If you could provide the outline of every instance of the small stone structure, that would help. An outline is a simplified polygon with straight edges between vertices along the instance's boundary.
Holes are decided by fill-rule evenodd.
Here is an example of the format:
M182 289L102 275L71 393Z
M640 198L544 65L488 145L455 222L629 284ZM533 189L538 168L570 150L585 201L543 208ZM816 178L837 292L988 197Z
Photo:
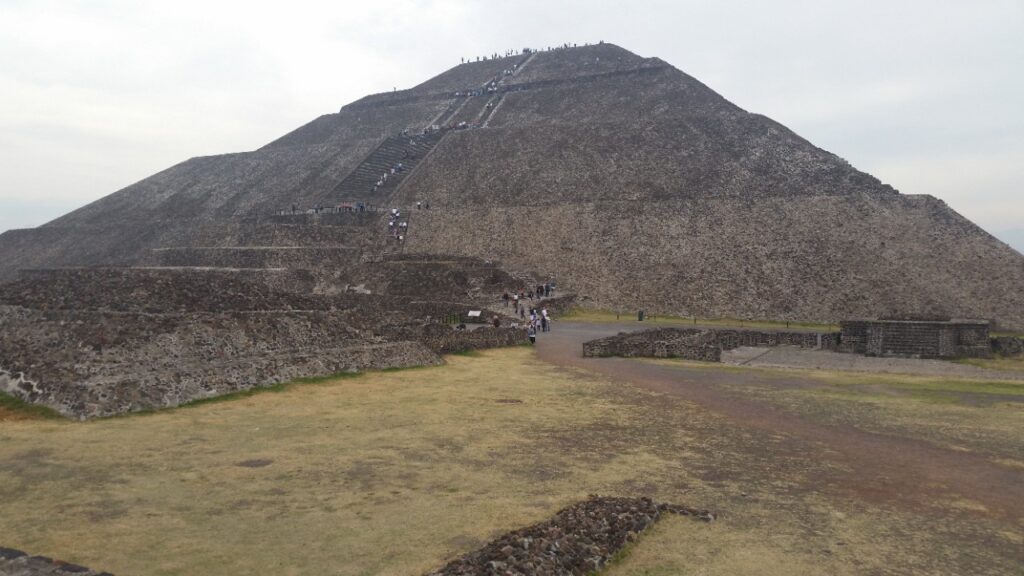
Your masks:
M989 335L989 322L980 320L956 320L945 318L926 318L902 317L889 319L869 320L853 320L841 322L841 340L840 351L864 354L868 356L892 356L928 358L989 357L993 354Z
M838 333L785 331L770 331L692 328L662 328L632 333L625 333L584 343L583 352L584 357L603 357L607 356L679 358L694 360L716 362L720 361L722 351L734 349L743 346L763 347L768 346L791 345L809 348L836 350L839 344Z
M1015 356L1024 355L1024 338L1012 336L999 336L991 339L993 354L1001 356Z
M711 512L673 505L657 503L648 498L592 497L559 511L552 519L502 535L478 550L465 554L438 570L430 572L427 576L466 576L510 574L523 575L571 576L594 573L602 568L623 548L667 513L679 514L703 521L713 521L715 516Z
M33 556L16 549L0 547L0 575L7 576L64 576L68 575L85 576L114 576L107 572L98 572L82 566L42 556Z
M905 318L894 319L842 321L840 332L768 331L733 329L685 328L663 328L620 334L583 343L583 356L588 357L639 357L678 358L715 362L721 361L721 352L741 347L771 347L785 345L874 356L889 356L943 359L967 357L987 358L993 355L1012 356L1024 353L1024 340L1014 337L989 338L989 323L984 321L928 318Z

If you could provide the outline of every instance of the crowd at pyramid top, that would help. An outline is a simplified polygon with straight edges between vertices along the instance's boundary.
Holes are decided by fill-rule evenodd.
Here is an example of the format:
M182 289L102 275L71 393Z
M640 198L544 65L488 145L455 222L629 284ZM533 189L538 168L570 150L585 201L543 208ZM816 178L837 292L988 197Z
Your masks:
M520 50L511 49L507 50L502 53L495 52L490 55L476 56L474 61L473 57L460 59L460 63L478 62L510 57L518 55L527 55L535 52L539 52L561 50L578 47L577 43L565 43L559 46L549 46L545 49L540 49L524 48ZM603 44L603 41L599 41L598 44ZM589 46L589 43L585 43L584 46Z

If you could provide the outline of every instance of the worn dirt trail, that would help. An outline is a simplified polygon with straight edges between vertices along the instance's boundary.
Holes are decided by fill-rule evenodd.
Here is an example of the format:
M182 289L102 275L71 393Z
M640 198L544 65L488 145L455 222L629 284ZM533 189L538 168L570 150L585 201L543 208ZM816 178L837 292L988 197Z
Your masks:
M616 381L635 385L688 400L728 419L737 426L773 433L780 433L821 446L821 457L850 471L826 480L826 487L876 503L915 508L929 507L943 501L966 499L982 504L989 515L1024 524L1024 471L1004 467L978 454L947 449L921 440L874 433L848 425L816 422L754 399L746 399L723 388L722 383L747 383L786 388L822 385L812 379L788 374L772 374L761 371L725 371L714 368L659 365L618 358L582 358L581 345L587 340L639 329L636 325L600 324L560 322L555 325L555 331L541 335L537 347L538 357L553 364L585 369Z

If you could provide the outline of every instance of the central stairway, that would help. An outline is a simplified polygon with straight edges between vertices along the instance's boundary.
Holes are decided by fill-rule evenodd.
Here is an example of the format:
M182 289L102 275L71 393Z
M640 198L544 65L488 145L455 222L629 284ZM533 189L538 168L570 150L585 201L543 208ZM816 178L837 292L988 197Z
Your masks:
M421 134L409 135L405 133L388 137L359 165L332 190L330 202L350 203L385 204L392 194L430 151L458 124L463 122L470 127L479 127L487 124L504 97L503 84L510 78L516 76L536 56L536 52L527 53L504 75L495 77L476 90L479 95L473 96L471 91L452 100Z
M386 200L401 182L434 147L444 135L444 131L436 130L424 134L388 137L352 172L333 189L332 198L342 202L370 202ZM386 173L388 178L380 186L376 185ZM391 172L398 164L402 164L402 169Z

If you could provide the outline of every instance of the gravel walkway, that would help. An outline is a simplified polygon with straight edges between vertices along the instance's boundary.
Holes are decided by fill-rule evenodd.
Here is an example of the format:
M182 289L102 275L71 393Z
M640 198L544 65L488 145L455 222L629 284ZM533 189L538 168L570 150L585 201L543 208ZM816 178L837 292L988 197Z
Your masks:
M1020 372L988 369L941 360L869 357L860 355L808 349L786 346L772 348L750 347L742 347L722 353L722 363L754 367L771 367L813 369L879 373L896 373L926 376L959 377L974 379L1024 380L1024 372Z

